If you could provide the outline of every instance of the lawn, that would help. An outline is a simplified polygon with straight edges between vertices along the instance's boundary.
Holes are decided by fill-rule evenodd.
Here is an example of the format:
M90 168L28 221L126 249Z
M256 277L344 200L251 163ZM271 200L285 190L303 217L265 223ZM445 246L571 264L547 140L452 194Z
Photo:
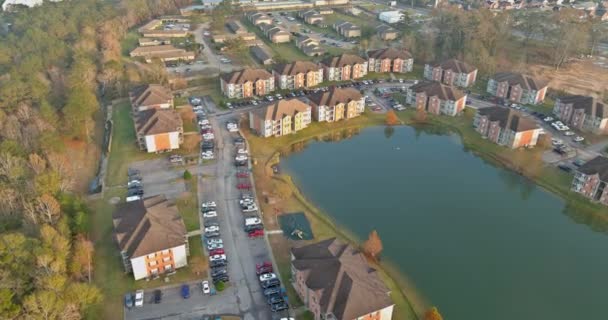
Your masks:
M221 92L220 85L218 78L199 78L188 82L188 86L192 87L196 86L197 88L191 92L191 96L208 96L219 106L224 99L224 97Z
M272 51L275 61L289 61L289 62L297 60L311 60L312 58L304 54L300 49L296 47L293 41L288 43L280 44L274 44L264 35L262 31L245 18L241 19L241 21L246 28L251 32L255 33L258 38L265 42L265 43Z
M200 224L198 206L198 199L197 195L198 185L197 181L198 177L197 175L193 175L191 179L185 182L186 186L186 191L178 198L176 203L179 211L183 218L186 226L186 231L192 231L200 229Z
M136 144L136 138L134 124L131 115L131 107L129 101L125 101L113 105L113 113L112 117L113 123L113 129L110 155L108 161L108 165L106 179L106 186L124 185L127 181L127 173L129 164L135 161L155 158L159 156L155 154L149 154L139 150Z
M196 116L190 107L183 107L185 108L181 108L177 109L182 119L183 123L183 131L186 132L198 132L198 126L196 122Z
M134 49L139 46L138 40L140 36L136 29L129 31L125 37L123 38L121 42L122 54L129 57L129 53Z

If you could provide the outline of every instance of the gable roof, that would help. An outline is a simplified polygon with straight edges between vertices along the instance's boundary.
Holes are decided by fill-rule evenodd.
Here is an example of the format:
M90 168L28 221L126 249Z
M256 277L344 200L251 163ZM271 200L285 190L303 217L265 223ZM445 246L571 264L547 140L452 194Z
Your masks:
M320 92L310 95L308 98L314 105L319 106L329 106L331 107L341 103L347 104L351 101L356 100L362 100L362 95L358 90L351 88L342 88L332 87L326 92Z
M432 65L434 66L432 67L441 67L441 69L446 70L451 70L457 73L470 73L478 69L462 61L455 59L449 59Z
M417 93L424 92L428 96L436 96L442 100L457 101L466 95L461 91L453 86L449 86L435 81L422 81L417 84L410 87L410 89Z
M267 70L263 69L243 69L243 70L222 74L221 77L225 82L232 84L242 84L246 82L254 82L261 79L265 80L271 78L272 76Z
M336 56L330 57L327 58L322 61L323 64L329 67L343 67L348 65L361 64L365 62L366 61L362 58L356 55L350 54L341 54L340 56Z
M130 95L133 103L137 106L146 106L159 104L170 103L173 98L171 90L161 85L157 84L146 84L134 88L130 91Z
M569 96L561 97L557 100L564 104L572 104L574 109L584 109L585 114L589 115L593 117L602 118L608 118L608 104L605 103L590 96L576 95Z
M397 30L389 26L385 25L380 25L376 27L377 32L382 33L396 33L397 31Z
M358 26L350 22L343 21L339 21L334 24L336 28L347 30L359 30L362 29Z
M322 313L333 313L337 319L354 319L385 308L394 305L390 298L388 289L379 277L376 271L369 266L365 257L355 248L336 239L332 238L320 242L297 248L292 248L291 252L295 258L292 262L294 268L304 274L306 286L311 290L320 291L321 297L319 303Z
M115 238L121 251L125 251L130 258L137 257L168 249L184 244L186 240L186 229L183 221L175 205L168 202L164 195L159 195L141 200L123 203L118 205L112 216Z
M256 114L260 117L265 120L273 120L275 121L283 118L287 116L294 116L295 114L308 111L309 106L297 98L287 99L276 102L256 111Z
M404 60L411 59L412 55L406 50L399 50L390 47L388 48L368 51L367 54L369 58L382 59L394 59L398 58Z
M599 174L600 180L604 181L608 181L608 158L600 156L598 156L588 161L580 167L579 166L578 171L587 175L592 175Z
M272 59L272 56L270 55L263 49L259 46L255 45L257 46L253 46L249 49L254 56L256 58L260 61L264 62L264 61ZM268 71L264 70L267 74L268 73L269 78L271 75Z
M523 89L530 90L539 90L547 86L548 82L540 80L528 75L519 73L501 72L496 74L491 78L498 82L507 82L511 85L520 85Z
M301 73L306 73L312 71L318 71L322 68L320 66L312 62L308 61L296 61L291 63L285 64L281 64L275 65L273 69L278 73L282 75L287 75L292 76Z
M523 117L522 114L515 110L508 108L496 106L494 107L482 108L477 112L481 115L488 117L489 121L498 121L501 128L511 130L515 132L521 132L530 130L539 129L535 122Z
M148 109L138 112L135 119L135 128L137 133L143 135L152 135L179 131L179 128L183 128L183 121L179 114L173 110L161 109Z

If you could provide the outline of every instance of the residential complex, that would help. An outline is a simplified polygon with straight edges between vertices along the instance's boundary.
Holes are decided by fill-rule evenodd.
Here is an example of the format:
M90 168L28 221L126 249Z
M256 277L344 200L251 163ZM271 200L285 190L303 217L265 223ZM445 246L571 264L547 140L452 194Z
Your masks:
M606 134L608 130L607 126L608 122L608 104L600 100L590 96L573 95L558 98L555 103L553 114L565 123L572 127L582 131L591 132L595 134Z
M449 59L440 63L426 64L424 70L424 77L429 80L436 81L449 85L461 87L468 87L474 84L477 74L477 68L456 59Z
M275 65L273 69L273 74L275 78L275 85L281 89L290 89L292 90L302 88L313 87L323 82L323 68L313 62L305 61L297 61L292 63Z
M319 122L332 122L342 120L347 120L358 116L364 112L365 104L365 99L358 90L351 88L343 88L332 87L326 92L315 93L308 98L312 107L312 114L314 119Z
M274 63L274 61L271 54L270 54L260 46L256 45L250 47L250 51L252 55L260 64L267 65Z
M336 22L333 26L334 30L339 34L344 37L348 38L359 37L361 36L361 28L353 23L340 21L341 22Z
M407 87L406 102L409 104L414 105L419 110L423 110L432 114L454 116L461 113L465 108L467 96L463 92L452 86L445 85L435 81L430 82L421 82L408 88Z
M532 147L536 145L538 138L542 131L533 120L526 118L519 112L511 108L495 106L486 108L479 109L474 119L473 125L476 131L480 133L485 138L497 144L511 148Z
M333 238L316 243L291 249L291 281L298 295L306 307L314 316L315 320L327 319L346 320L362 319L375 320L391 320L394 306L390 296L390 292L381 279L377 271L368 264L366 259L359 249Z
M149 84L136 87L129 92L130 101L134 112L136 113L140 111L151 109L168 109L173 107L174 102L171 90L159 84Z
M195 53L187 51L183 49L177 48L170 44L160 45L141 46L136 48L130 52L130 57L140 57L144 58L146 62L150 62L155 59L158 59L164 62L171 61L176 61L181 60L186 61L195 60Z
M298 48L305 54L308 56L319 56L324 55L325 51L320 45L319 41L307 36L301 36L295 39L295 43Z
M295 133L307 127L311 122L311 107L305 103L298 99L294 99L282 100L267 106L261 109L249 112L250 128L259 135L263 137L269 137L273 136L278 137L292 133Z
M323 24L324 20L324 17L318 12L314 10L308 10L306 11L302 11L298 12L298 17L305 21L308 24L312 24L316 25Z
M183 19L174 17L168 18L154 19L150 21L138 29L138 32L142 34L143 37L148 38L162 38L185 37L190 34L190 25L188 19Z
M396 23L402 21L404 17L404 14L399 11L387 11L379 13L378 18L380 20L386 23L393 24L391 23Z
M118 204L116 209L112 216L113 228L113 236L119 247L125 271L133 274L135 280L153 278L162 274L169 273L187 265L187 258L189 251L186 228L175 204L170 203L164 196L155 196L140 200Z
M244 69L239 71L223 74L220 77L220 85L222 93L229 98L246 98L254 96L263 96L275 90L275 80L271 73L263 69Z
M504 72L496 74L489 79L487 86L487 92L495 96L515 103L530 104L536 104L540 103L544 100L548 86L547 82L536 79L528 75L518 73Z
M372 50L367 52L368 58L368 64L369 72L391 72L402 73L411 72L413 68L413 59L410 53L404 49L384 48L385 49Z
M183 142L183 121L179 114L174 109L150 109L141 111L134 115L134 121L137 140L140 149L149 153L156 152L163 152L178 149Z
M291 33L281 27L276 26L267 24L260 24L259 26L262 31L267 38L273 43L285 43L290 42L291 38Z
M263 13L255 12L251 12L246 15L247 19L254 25L257 26L262 24L266 24L270 25L274 22L273 21L271 17Z
M350 54L343 54L339 56L328 57L321 62L324 69L324 76L326 81L345 81L354 79L358 79L367 75L368 63L366 60L356 55Z
M579 167L576 172L573 180L571 189L576 192L593 201L598 202L604 205L608 205L608 188L606 188L608 181L608 158L602 156L598 156Z

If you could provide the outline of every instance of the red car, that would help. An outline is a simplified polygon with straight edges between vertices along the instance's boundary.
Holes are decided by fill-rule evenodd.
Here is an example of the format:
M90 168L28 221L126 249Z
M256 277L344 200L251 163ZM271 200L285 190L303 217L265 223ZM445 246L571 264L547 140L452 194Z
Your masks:
M224 249L213 249L215 250L211 250L209 253L210 256L225 254L225 253Z
M251 238L255 238L264 236L264 230L262 229L256 229L258 230L253 230L248 233L248 236Z
M266 261L260 264L256 264L256 274L261 274L266 273L273 272L273 266L271 262L270 261Z
M248 191L251 187L251 185L246 183L241 183L237 184L237 189L241 190L243 189L247 189Z
M236 176L239 178L246 178L250 175L246 172L237 172Z

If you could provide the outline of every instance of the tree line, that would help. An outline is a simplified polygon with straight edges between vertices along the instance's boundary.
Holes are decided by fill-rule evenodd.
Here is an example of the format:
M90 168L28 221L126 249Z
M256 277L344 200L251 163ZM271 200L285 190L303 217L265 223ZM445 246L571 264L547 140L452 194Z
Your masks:
M4 32L0 32L0 319L81 319L93 304L100 303L103 297L100 291L92 284L94 247L88 236L91 212L74 189L74 182L84 175L75 168L81 167L70 155L66 143L76 141L86 146L92 145L95 126L94 115L100 111L100 104L124 95L133 84L149 81L156 76L153 70L142 68L123 59L121 41L132 28L160 15L177 13L177 6L189 4L189 0L126 0L115 2L95 0L52 2L33 8L25 8L9 13L2 13L0 20L7 23Z

